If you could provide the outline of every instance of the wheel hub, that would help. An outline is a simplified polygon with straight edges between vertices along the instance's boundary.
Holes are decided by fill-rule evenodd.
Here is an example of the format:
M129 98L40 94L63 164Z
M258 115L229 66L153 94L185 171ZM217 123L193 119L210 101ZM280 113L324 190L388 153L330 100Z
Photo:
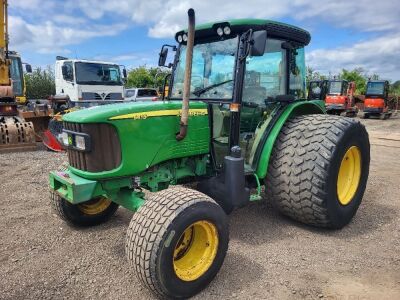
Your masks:
M96 215L105 211L110 205L111 204L111 200L110 200L105 197L101 197L99 198L93 199L87 202L79 204L78 205L79 210L83 213L87 215Z
M217 230L214 224L213 224L208 221L199 221L194 223L187 228L185 230L178 241L175 247L173 261L174 269L177 277L184 281L192 281L197 279L207 272L214 260L217 253L219 240Z
M357 146L351 146L346 152L342 160L339 170L337 182L337 193L338 199L341 205L346 205L350 203L356 192L360 181L361 173L361 152Z

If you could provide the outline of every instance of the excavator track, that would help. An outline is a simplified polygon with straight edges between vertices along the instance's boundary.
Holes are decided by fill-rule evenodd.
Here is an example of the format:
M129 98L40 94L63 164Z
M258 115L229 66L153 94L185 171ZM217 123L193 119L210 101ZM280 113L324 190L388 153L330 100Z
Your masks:
M12 152L25 151L32 151L37 150L37 147L34 129L32 122L27 122L23 121L16 117L7 117L0 121L0 153Z

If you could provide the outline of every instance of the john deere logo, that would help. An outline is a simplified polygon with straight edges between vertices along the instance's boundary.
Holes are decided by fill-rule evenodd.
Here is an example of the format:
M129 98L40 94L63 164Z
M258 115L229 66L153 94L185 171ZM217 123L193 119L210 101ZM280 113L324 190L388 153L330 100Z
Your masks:
M69 136L68 139L68 144L71 145L73 144L72 136Z

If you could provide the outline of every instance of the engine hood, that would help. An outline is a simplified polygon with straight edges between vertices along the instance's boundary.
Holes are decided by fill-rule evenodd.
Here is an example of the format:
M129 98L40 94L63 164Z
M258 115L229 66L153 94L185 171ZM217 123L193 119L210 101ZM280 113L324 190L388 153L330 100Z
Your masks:
M132 102L111 104L88 108L66 114L63 117L63 121L79 123L87 123L106 122L130 119L145 119L152 116L173 115L179 115L182 103L181 101L156 101L154 102ZM205 103L201 102L190 102L190 109L205 109L206 107ZM153 114L145 114L147 112L153 112ZM143 112L144 114L138 114Z

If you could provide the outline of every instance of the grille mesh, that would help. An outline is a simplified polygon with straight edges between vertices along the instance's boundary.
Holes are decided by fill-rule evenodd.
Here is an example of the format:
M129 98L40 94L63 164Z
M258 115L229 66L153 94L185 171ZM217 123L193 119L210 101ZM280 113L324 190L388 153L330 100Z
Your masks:
M121 163L121 149L118 135L114 127L108 124L102 123L84 124L68 122L64 122L64 128L67 130L88 134L90 136L91 144L91 152L84 152L72 149L67 149L69 162L71 166L82 171L95 172L108 171L117 168Z

